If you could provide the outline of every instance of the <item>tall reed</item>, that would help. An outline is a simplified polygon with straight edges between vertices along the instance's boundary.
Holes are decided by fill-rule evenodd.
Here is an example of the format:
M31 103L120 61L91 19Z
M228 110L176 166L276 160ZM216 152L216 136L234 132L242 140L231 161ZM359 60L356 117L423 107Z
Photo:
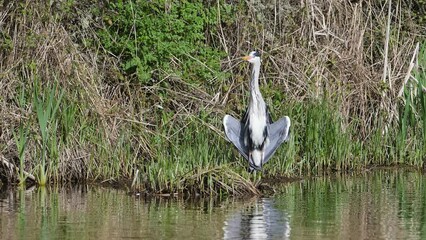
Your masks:
M390 146L388 151L389 157L397 158L399 163L403 163L412 165L421 166L424 164L424 157L426 154L426 144L424 140L426 137L426 102L425 98L426 86L426 56L425 45L423 44L418 54L418 67L414 71L413 75L404 87L404 98L399 108L399 121L398 126L392 134L395 136L395 144L389 143Z
M57 87L56 83L50 90L49 88L41 90L36 81L34 91L34 104L36 112L39 125L39 129L41 134L42 142L41 157L41 161L39 165L39 170L38 183L42 186L46 185L47 180L47 176L52 163L53 163L53 159L57 158L58 154L58 142L56 136L57 129L58 125L58 120L56 117L56 113L58 109L64 93L63 91L58 92L60 93L56 97L57 91ZM46 164L46 159L50 160L49 161L49 165Z

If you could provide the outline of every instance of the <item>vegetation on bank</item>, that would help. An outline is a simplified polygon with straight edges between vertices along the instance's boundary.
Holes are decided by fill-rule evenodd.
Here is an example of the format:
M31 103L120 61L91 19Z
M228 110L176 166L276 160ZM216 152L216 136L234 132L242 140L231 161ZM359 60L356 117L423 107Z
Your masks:
M326 1L237 2L229 1L164 1L125 1L93 3L89 1L65 1L51 4L28 1L1 1L0 26L0 117L0 174L2 182L23 183L33 180L39 184L79 181L126 182L133 188L149 193L236 194L255 193L262 176L300 176L333 171L357 170L373 165L409 165L422 168L426 154L426 51L422 13L426 10L423 5L411 5L405 2L373 1L332 2ZM247 105L249 66L238 58L255 48L262 50L261 89L275 119L286 114L292 119L291 140L281 147L262 173L250 174L246 172L247 164L225 138L222 128L222 118L225 113L240 117Z

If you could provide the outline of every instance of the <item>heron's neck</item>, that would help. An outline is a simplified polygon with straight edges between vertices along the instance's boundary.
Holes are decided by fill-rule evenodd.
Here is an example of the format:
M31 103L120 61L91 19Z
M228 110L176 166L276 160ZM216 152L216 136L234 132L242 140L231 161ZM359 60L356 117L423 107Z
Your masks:
M251 77L251 81L250 86L251 90L251 94L254 98L255 95L260 95L259 84L259 79L260 67L260 63L254 63L253 65Z

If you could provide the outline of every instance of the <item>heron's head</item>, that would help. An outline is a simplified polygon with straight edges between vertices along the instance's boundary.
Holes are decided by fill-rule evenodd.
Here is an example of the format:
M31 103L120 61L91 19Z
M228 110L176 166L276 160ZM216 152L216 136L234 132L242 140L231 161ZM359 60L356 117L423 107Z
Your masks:
M261 59L260 58L260 53L256 50L254 51L252 51L249 55L242 58L242 59L247 61L253 64L256 63L260 63Z

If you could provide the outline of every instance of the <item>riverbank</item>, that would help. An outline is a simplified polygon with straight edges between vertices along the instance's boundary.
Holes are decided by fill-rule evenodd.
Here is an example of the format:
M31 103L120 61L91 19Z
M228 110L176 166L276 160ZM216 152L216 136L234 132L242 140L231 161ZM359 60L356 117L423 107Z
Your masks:
M99 3L66 1L54 4L12 1L2 2L0 46L0 160L0 179L5 184L35 184L42 185L75 182L110 182L124 183L134 190L154 194L173 194L177 192L205 195L254 194L261 179L314 175L329 171L357 171L372 166L407 165L419 169L423 167L426 154L426 99L424 94L426 83L425 33L423 15L425 7L377 1L364 1L357 3L318 1L269 3L201 2L159 2ZM287 114L292 120L291 137L266 165L263 173L251 174L246 172L247 164L225 138L221 120L226 113L240 118L247 104L249 65L238 58L255 48L262 51L261 90L275 120Z

